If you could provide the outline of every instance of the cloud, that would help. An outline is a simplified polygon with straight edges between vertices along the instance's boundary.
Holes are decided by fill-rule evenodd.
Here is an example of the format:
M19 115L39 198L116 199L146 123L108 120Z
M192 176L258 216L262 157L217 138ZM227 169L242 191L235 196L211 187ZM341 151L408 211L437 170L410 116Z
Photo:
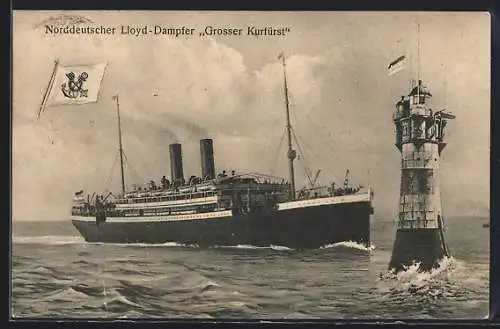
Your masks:
M32 30L34 16L17 14L14 18L13 163L13 209L15 218L60 219L68 216L72 193L83 188L92 191L118 187L116 107L110 96L119 93L124 145L127 157L126 168L127 184L156 179L170 173L168 143L182 142L185 176L200 172L199 138L214 138L215 159L217 168L287 175L285 143L278 149L285 127L285 110L282 67L277 57L276 47L288 48L287 73L293 128L300 146L296 172L298 184L306 182L302 166L309 165L312 171L322 168L319 182L342 181L348 167L353 181L365 184L369 180L376 190L376 213L389 217L396 211L399 194L400 154L394 146L393 107L400 94L406 91L407 81L404 73L387 80L386 65L394 55L388 40L398 39L389 23L369 29L349 16L349 28L335 29L331 19L318 16L303 33L316 31L316 37L291 38L288 44L269 41L265 47L255 41L232 41L212 39L139 38L133 37L47 36L40 30ZM471 28L456 27L451 19L435 21L434 35L425 39L426 45L424 76L435 97L433 107L443 105L443 74L439 54L445 54L448 68L446 102L458 118L449 125L449 144L443 153L442 176L444 206L453 209L464 204L482 210L489 208L489 129L489 39L477 31L483 31L483 26L469 19ZM39 122L35 118L55 57L63 64L108 62L98 104L48 107ZM357 31L356 43L346 36ZM37 52L24 51L27 44ZM95 23L106 20L91 16ZM474 191L463 195L463 189ZM107 177L114 178L106 185Z
M39 209L43 208L50 217L63 217L69 211L68 203L73 191L82 188L97 190L111 187L104 186L112 166L116 177L117 131L115 104L110 99L115 92L119 91L124 145L127 157L128 180L138 183L159 177L169 171L168 156L168 143L182 142L186 176L199 171L199 139L210 137L215 139L216 158L219 168L236 168L249 171L260 170L269 171L268 150L276 142L268 132L284 126L284 110L282 70L279 63L267 64L259 71L249 71L243 62L243 55L236 50L212 40L196 43L178 40L144 43L143 48L133 43L123 43L110 40L108 45L88 41L79 45L80 52L57 43L45 48L46 53L57 53L66 63L107 61L109 65L103 82L100 100L96 105L48 107L40 120L35 122L32 112L38 99L21 97L25 93L37 95L43 84L28 83L21 78L23 73L34 68L29 63L32 59L16 50L15 55L17 60L14 117L14 194L14 218L40 218ZM317 58L300 55L289 58L290 88L299 104L306 98L317 99L315 84L318 80L314 69L323 62ZM30 72L41 82L49 71L47 67ZM23 206L28 200L37 207L27 208ZM102 57L109 49L113 50L106 59ZM117 188L118 180L114 178L113 187ZM153 43L154 48L145 48L149 43Z

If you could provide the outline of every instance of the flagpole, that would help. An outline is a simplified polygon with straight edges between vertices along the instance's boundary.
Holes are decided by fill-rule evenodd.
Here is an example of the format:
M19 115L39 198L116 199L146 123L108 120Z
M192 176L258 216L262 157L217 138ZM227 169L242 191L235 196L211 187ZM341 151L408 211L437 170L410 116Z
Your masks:
M47 102L50 91L52 88L54 81L55 76L59 62L58 58L57 60L56 58L54 68L50 79L46 90L41 104L39 110L37 114L37 119L39 119L41 114L44 110Z
M447 82L447 69L446 64L443 64L444 78L443 94L444 98L444 107L446 110L446 100Z
M410 51L409 72L409 92L410 94L413 87L412 69L412 52Z
M417 68L417 76L419 81L420 79L420 24L418 21L417 25L418 41L418 49Z

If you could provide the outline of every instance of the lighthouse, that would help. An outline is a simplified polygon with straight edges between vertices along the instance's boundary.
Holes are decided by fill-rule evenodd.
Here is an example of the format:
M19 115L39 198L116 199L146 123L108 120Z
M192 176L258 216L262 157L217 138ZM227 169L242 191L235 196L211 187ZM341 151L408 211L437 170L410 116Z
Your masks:
M445 136L447 121L456 118L444 109L437 110L430 107L431 93L424 85L422 80L418 80L417 86L413 82L408 96L404 96L397 102L393 118L396 134L395 144L401 154L401 179L397 231L390 262L389 269L397 272L414 263L420 263L420 270L427 271L438 266L440 260L449 255L443 233L444 229L439 177L440 157L446 145Z

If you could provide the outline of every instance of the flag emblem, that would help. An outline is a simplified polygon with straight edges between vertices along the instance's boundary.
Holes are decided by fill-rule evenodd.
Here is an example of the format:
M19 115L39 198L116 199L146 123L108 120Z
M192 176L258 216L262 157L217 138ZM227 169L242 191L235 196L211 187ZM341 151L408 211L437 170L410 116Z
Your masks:
M56 61L48 86L39 109L37 117L39 118L46 106L59 105L72 105L92 103L97 102L102 79L107 63L103 63L91 65L67 66L60 65L58 61Z
M70 105L92 103L97 102L102 80L106 67L106 63L92 65L70 66L56 65L55 73L47 97L46 106L57 105Z
M102 80L107 63L103 63L91 65L69 66L60 65L58 61L56 61L49 83L44 95L37 117L40 118L41 113L45 110L46 106L59 105L73 105L91 103L97 102Z
M82 72L78 77L77 81L74 80L76 76L74 72L70 72L66 74L68 81L62 84L61 89L64 96L68 98L73 99L80 97L88 97L88 89L83 89L83 83L87 80L88 76L88 72Z
M404 66L406 58L404 55L402 55L395 60L391 62L388 66L388 75L390 76L404 69Z

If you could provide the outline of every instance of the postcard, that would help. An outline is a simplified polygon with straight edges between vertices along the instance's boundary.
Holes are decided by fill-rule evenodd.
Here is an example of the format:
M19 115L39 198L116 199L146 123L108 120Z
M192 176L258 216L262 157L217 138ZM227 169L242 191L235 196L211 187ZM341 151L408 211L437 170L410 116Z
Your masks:
M483 319L489 316L490 15L480 12L406 12L110 11L13 11L12 192L11 318L67 319L255 319L289 321L297 319Z

